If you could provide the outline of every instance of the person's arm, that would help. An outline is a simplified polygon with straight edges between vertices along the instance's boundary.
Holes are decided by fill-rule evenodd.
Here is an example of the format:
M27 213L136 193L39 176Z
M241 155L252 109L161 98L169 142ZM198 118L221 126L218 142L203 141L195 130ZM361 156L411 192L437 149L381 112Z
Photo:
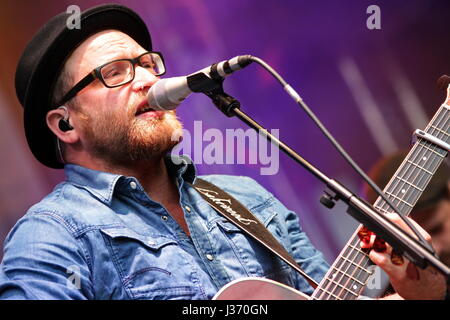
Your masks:
M70 231L70 226L57 216L50 213L40 213L26 216L17 223L8 236L5 242L3 262L0 266L0 299L31 299L35 300L42 299L87 299L93 297L87 260L80 240L73 236Z
M307 273L311 277L318 283L320 282L330 267L323 255L311 242L309 238L302 228L297 214L284 206L279 200L275 199L274 206L274 210L279 213L284 220L285 226L287 230L288 238L286 242L291 248L286 248L299 265L303 271ZM297 276L303 280L298 285L297 289L307 294L312 294L312 287L308 285L305 279L299 274Z

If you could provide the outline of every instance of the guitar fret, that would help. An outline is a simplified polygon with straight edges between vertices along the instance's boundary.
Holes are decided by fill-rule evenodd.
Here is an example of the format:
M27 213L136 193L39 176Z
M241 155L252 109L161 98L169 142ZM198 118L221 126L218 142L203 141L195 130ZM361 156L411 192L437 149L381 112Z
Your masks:
M327 274L312 295L314 299L322 299L322 295L321 290L324 291L324 287L330 289L329 277L330 273L332 277L337 277L338 274L342 274L340 281L345 280L344 276L347 277L346 283L352 281L354 287L357 283L359 286L359 291L363 288L368 278L373 272L364 271L357 268L353 269L353 271L350 270L351 275L346 271L339 269L344 267L348 263L341 259L337 259ZM367 253L363 251L351 244L352 243L356 243L359 241L356 235L355 237L350 240L347 248L358 254L362 253L361 260L364 261L364 260L368 261L368 257ZM347 252L347 256L349 256L348 249L347 251L343 250L339 258L343 258L344 253ZM359 270L357 275L355 275L356 270ZM347 269L351 264L347 265ZM341 266L338 265L341 264Z
M383 191L387 195L395 199L397 209L400 214L408 215L426 188L432 177L447 155L447 151L419 137ZM330 298L335 297L338 290L342 293L342 297L346 298L347 287L353 286L351 292L359 294L365 285L369 276L374 273L366 269L370 262L368 251L364 251L358 246L360 241L358 235L361 224L348 242L318 287L312 295L313 299L319 299L328 291L332 290L335 294L331 293ZM450 106L444 103L428 124L424 131L450 144ZM379 196L375 202L374 207L381 212L388 213L393 211L390 206ZM450 102L450 90L447 98ZM353 294L349 298L353 298Z
M338 300L342 300L342 299L332 293L327 290L323 288L319 288L319 290L321 290L329 295L333 296L335 298Z
M425 130L428 133L432 134L434 133L430 132L432 129L436 129L441 131L443 133L448 136L450 136L447 132L448 130L448 126L447 122L448 118L446 114L448 110L448 106L446 106L437 112L435 116L429 124ZM440 125L440 121L444 120L444 125Z
M388 183L383 191L388 196L400 201L396 206L399 213L407 217L448 153L448 151L419 137L412 148ZM309 299L310 300L332 300L357 299L367 283L370 276L374 274L369 256L370 250L361 248L358 232L363 227L362 223L356 230L341 252ZM425 129L426 132L448 143L450 139L450 88L449 86L447 98L448 105L443 104ZM373 205L378 211L384 213L393 212L389 205L379 196Z
M412 183L404 179L397 176L394 177L409 185L413 187L421 192L425 191Z
M423 143L424 141L426 141L421 139L419 144L422 146L420 147L422 147L429 150L430 151L442 158L445 158L445 156L437 152L437 151L430 148Z
M358 295L358 294L347 288L332 279L327 278L327 280L339 286L348 293L349 293L355 296L356 298Z
M349 247L363 254L368 257L368 254L360 249L361 248L358 248L352 245L349 245Z
M327 286L328 291L332 291L335 296L339 296L346 299L347 294L351 294L355 299L360 294L346 287L351 285L354 290L361 290L364 286L364 282L357 279L348 273L334 267L332 268L335 272L334 272L323 280L328 281ZM355 268L352 272L354 273L359 269ZM344 261L341 267L346 266ZM341 278L338 274L342 274Z
M387 192L384 193L398 200L411 207L412 209L413 207L413 205L407 202L401 198L400 198L397 196L391 193Z
M419 168L424 171L431 175L432 175L434 174L421 166L409 160L406 161L408 162Z
M432 125L430 127L436 130L437 130L447 136L450 137L450 135L444 131L439 128L436 127Z
M433 117L429 124L428 123L427 129L428 129L430 125L434 124L436 121L436 119L439 119L438 123L441 120L440 117L445 117L446 115L446 113L449 109L448 105L444 104L442 104L437 112Z
M333 268L333 270L335 270L340 273L341 273L345 276L346 276L355 282L360 283L358 284L363 285L365 284L352 276L341 270L336 268Z
M370 273L370 271L362 267L358 264L351 260L344 257L340 257L343 259L347 261L348 261L354 265L358 268L367 272L368 273Z

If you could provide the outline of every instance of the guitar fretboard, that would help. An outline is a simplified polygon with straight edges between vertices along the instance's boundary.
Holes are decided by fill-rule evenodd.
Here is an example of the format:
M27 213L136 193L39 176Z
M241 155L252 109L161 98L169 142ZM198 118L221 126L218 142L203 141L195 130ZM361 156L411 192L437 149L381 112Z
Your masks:
M408 215L411 211L447 154L447 151L419 137L383 191L396 207L401 214ZM373 271L372 263L368 256L368 252L360 248L360 241L357 234L362 225L360 225L350 239L309 299L318 300L353 300L359 296ZM448 103L441 106L424 131L447 143L450 143L450 108ZM388 213L394 210L380 197L374 202L374 207L381 212Z

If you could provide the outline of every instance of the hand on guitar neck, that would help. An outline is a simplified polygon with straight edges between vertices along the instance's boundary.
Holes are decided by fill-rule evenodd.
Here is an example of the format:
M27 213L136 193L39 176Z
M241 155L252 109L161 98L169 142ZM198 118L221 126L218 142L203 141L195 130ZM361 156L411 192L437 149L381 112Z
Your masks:
M361 247L370 251L369 258L386 272L390 279L390 281L397 294L385 297L385 299L405 298L403 299L425 300L430 299L435 300L444 299L447 291L446 282L444 276L436 271L433 267L429 266L424 269L420 269L404 257L393 252L392 247L365 228L364 227L358 232L361 240ZM395 214L390 213L386 215L401 228L413 234L407 225ZM431 236L413 220L408 218L428 242L431 243Z

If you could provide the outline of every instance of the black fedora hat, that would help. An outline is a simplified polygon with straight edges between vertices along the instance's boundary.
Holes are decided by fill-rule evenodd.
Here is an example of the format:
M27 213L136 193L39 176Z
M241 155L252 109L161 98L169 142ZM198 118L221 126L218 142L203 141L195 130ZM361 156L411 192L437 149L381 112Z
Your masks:
M117 4L108 4L97 6L81 12L79 29L67 27L68 18L73 19L71 14L64 12L54 17L39 30L27 45L18 63L15 79L16 93L20 102L24 109L24 125L27 142L34 156L43 164L52 168L62 168L63 166L58 160L56 150L56 138L46 124L46 114L51 108L51 100L53 87L66 60L74 50L78 46L90 36L103 30L112 29L118 30L127 34L148 51L152 50L151 38L148 30L144 22L135 12L128 8Z

